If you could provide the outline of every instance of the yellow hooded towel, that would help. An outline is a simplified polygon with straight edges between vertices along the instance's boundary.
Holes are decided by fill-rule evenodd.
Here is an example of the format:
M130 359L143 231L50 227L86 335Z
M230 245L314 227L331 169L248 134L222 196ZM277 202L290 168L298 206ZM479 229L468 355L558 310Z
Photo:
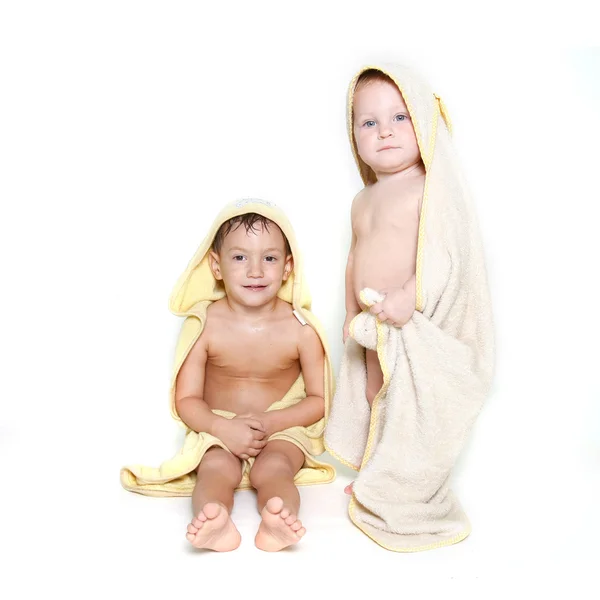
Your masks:
M170 298L169 308L174 314L185 318L176 349L174 373L171 381L170 400L171 414L186 430L183 446L177 454L158 467L128 466L121 469L121 483L126 490L152 496L191 496L195 484L197 467L208 449L216 445L227 449L219 439L211 435L190 430L180 419L175 406L175 388L177 375L187 355L202 332L205 324L208 306L225 295L222 285L213 277L208 260L208 254L219 227L230 218L249 213L257 213L276 223L288 240L294 260L293 272L277 294L281 299L291 304L300 322L313 328L319 336L325 350L324 379L325 405L329 405L333 391L333 378L329 352L322 326L310 311L311 298L303 278L302 259L292 227L284 213L272 203L256 199L243 199L226 206L217 217L209 232L175 286ZM331 482L335 477L335 470L331 465L317 461L314 457L324 452L323 435L325 417L309 427L296 426L274 434L269 438L286 440L298 446L305 453L305 463L294 479L297 486ZM284 397L269 407L269 410L283 409L294 404L306 397L304 382L301 374ZM243 478L237 489L250 489L249 470L255 458L243 461ZM235 414L224 411L214 411L219 415L231 418Z
M483 253L474 207L458 166L450 135L450 123L443 103L424 82L404 67L363 67L351 82L348 98L348 130L354 154L365 186L377 181L374 172L359 158L353 133L353 94L360 74L374 68L389 76L401 92L411 116L426 171L425 186L420 218L416 270L416 313L402 329L381 323L366 310L352 320L325 435L327 449L344 463L358 471L348 512L353 523L382 547L399 552L426 550L459 542L470 534L470 523L449 488L450 475L468 433L489 390L493 373L494 351L493 322ZM385 381L370 410L366 398L366 370L363 348L376 349ZM380 299L372 290L362 290L362 302L369 307Z

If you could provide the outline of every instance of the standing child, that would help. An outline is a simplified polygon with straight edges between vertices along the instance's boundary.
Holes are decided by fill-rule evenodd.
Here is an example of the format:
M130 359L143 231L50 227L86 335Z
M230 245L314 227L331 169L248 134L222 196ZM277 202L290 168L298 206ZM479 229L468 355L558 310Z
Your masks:
M325 440L330 453L359 472L356 482L346 490L352 495L349 511L352 521L373 540L392 551L415 551L457 543L470 533L470 524L447 486L451 471L491 384L493 369L493 325L484 261L474 209L459 170L450 137L450 124L444 105L425 83L406 68L369 67L361 70L351 82L348 100L348 128L353 151L365 187L355 198L351 209L352 239L346 270L346 316L343 333L345 349L336 393L327 426Z

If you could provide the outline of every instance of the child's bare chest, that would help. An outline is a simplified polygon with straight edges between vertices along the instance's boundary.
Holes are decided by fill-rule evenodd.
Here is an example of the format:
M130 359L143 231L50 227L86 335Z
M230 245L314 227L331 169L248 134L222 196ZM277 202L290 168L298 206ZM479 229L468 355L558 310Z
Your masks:
M265 329L245 327L231 330L225 335L214 336L208 346L208 367L215 372L232 377L272 380L282 373L297 365L299 357L296 343L287 333L285 328L270 327Z
M375 234L399 234L410 239L417 236L419 220L420 198L415 192L403 195L393 194L379 194L365 199L357 212L355 223L355 230L358 237L371 236Z

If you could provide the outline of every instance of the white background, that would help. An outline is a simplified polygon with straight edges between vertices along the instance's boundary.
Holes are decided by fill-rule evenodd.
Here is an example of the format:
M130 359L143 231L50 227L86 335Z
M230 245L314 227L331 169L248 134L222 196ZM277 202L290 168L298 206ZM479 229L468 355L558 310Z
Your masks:
M530 1L491 8L393 2L220 3L98 2L5 2L0 10L0 257L2 274L0 416L0 594L10 599L58 592L65 598L214 596L260 598L331 594L350 599L374 593L396 598L438 583L447 595L511 586L516 598L529 586L557 588L558 580L573 588L592 580L600 560L598 505L600 450L598 282L600 196L597 183L600 130L600 50L550 47L547 42L588 43L596 21L572 3L559 12ZM223 203L253 195L277 202L288 212L304 252L314 311L326 326L336 371L340 360L344 265L349 239L349 206L360 185L345 133L345 92L350 79L362 64L380 60L402 62L419 70L445 100L454 123L456 144L476 199L485 244L497 326L498 354L495 386L455 471L455 488L473 524L473 534L460 545L424 553L399 555L379 548L349 522L342 488L351 478L343 466L331 486L302 488L302 517L309 531L298 548L275 555L262 554L251 543L258 521L252 492L239 493L234 515L244 539L240 550L226 555L190 551L183 535L191 513L189 499L154 499L127 493L119 486L118 469L126 463L159 464L178 449L182 433L168 416L167 395L179 320L166 309L169 293Z

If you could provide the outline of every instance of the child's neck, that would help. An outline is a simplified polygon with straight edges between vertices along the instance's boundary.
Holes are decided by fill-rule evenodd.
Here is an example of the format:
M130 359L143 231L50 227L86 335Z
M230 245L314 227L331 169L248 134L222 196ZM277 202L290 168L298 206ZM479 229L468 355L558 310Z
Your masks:
M270 318L277 309L279 302L277 295L272 299L263 305L257 306L249 306L242 304L227 296L226 295L226 300L229 310L237 316L249 320L261 320L265 318Z
M425 168L423 162L419 160L419 162L396 172L390 173L382 173L375 171L378 182L393 182L400 181L414 177L419 177L425 175Z

